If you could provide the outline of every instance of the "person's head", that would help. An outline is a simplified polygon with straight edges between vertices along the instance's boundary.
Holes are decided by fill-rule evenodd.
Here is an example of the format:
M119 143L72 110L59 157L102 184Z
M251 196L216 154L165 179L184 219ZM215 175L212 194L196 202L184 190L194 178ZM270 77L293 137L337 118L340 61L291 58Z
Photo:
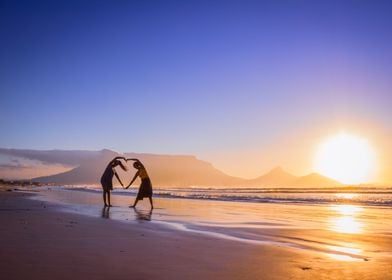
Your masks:
M143 167L141 163L137 161L133 163L133 167L136 169L141 169Z
M115 160L113 163L113 167L119 166L125 171L127 171L127 167L119 160Z

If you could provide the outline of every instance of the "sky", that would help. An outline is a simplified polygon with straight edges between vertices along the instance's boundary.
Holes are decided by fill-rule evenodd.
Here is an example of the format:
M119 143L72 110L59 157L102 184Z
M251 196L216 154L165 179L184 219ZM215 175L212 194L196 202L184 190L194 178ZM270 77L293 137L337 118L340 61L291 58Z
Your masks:
M98 150L107 148L122 152L140 152L166 154L193 154L229 174L249 178L255 177L279 165L291 172L302 175L312 171L315 149L322 140L343 130L365 137L377 150L381 168L377 180L392 180L392 148L389 140L392 136L392 62L391 1L243 1L72 1L0 1L0 93L1 99L0 122L0 147L39 149L79 149Z

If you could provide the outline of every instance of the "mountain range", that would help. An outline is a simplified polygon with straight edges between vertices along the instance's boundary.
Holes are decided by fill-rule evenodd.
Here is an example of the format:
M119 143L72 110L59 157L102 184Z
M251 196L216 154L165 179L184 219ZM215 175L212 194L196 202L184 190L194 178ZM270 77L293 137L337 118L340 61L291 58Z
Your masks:
M163 155L139 153L128 153L122 154L106 149L98 151L86 151L80 150L76 151L54 150L45 151L33 150L7 149L0 148L0 155L15 159L26 159L48 165L63 165L65 171L58 173L29 179L43 183L62 185L93 184L99 184L100 178L108 162L113 158L117 156L124 156L128 158L137 158L141 160L146 167L154 185L155 186L175 186L179 187L200 186L254 187L335 187L343 185L336 181L316 173L312 173L305 176L296 176L287 172L280 167L275 168L266 174L253 179L245 179L228 175L217 169L210 163L196 158L195 156L179 155ZM128 161L129 172L125 172L118 168L119 176L126 185L129 182L134 174L134 169ZM1 164L0 169L5 168L5 164ZM13 165L13 169L18 168L18 165Z

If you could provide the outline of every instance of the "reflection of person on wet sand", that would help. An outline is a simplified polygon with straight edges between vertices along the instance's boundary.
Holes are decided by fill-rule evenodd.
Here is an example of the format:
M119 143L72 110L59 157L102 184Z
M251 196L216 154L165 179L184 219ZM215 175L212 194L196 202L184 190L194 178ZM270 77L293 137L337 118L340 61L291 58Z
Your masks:
M121 159L125 160L125 158L123 157L115 157L114 159L109 162L101 178L101 183L103 190L103 197L104 205L107 206L111 207L110 198L110 191L113 190L113 184L112 182L114 174L119 182L120 182L121 186L124 186L115 170L115 166L119 166L125 171L127 170L126 166L119 160ZM107 202L106 200L106 196L108 200Z
M128 189L136 179L136 178L140 176L141 182L137 196L134 203L131 207L136 207L137 204L139 200L143 200L143 198L148 197L151 205L151 209L153 209L152 192L152 186L151 181L146 170L144 166L138 159L134 159L130 158L125 160L130 160L135 161L133 165L134 168L138 170L129 184L125 189Z
M151 221L152 211L152 209L151 209L148 211L141 211L136 208L133 208L135 212L136 216L137 221L138 220L147 221Z
M110 214L109 213L110 207L104 206L102 209L101 217L103 218L107 218L106 219L110 218Z

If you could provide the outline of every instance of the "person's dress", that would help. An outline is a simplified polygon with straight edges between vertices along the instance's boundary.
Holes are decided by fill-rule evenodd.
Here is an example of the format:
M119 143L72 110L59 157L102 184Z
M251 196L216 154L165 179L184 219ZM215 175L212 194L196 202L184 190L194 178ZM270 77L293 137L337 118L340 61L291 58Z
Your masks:
M109 164L106 168L101 178L101 184L104 191L108 191L113 190L113 185L112 181L114 173L111 165Z
M151 197L152 195L152 186L151 182L149 178L143 178L137 195L137 199L142 199L146 197Z

